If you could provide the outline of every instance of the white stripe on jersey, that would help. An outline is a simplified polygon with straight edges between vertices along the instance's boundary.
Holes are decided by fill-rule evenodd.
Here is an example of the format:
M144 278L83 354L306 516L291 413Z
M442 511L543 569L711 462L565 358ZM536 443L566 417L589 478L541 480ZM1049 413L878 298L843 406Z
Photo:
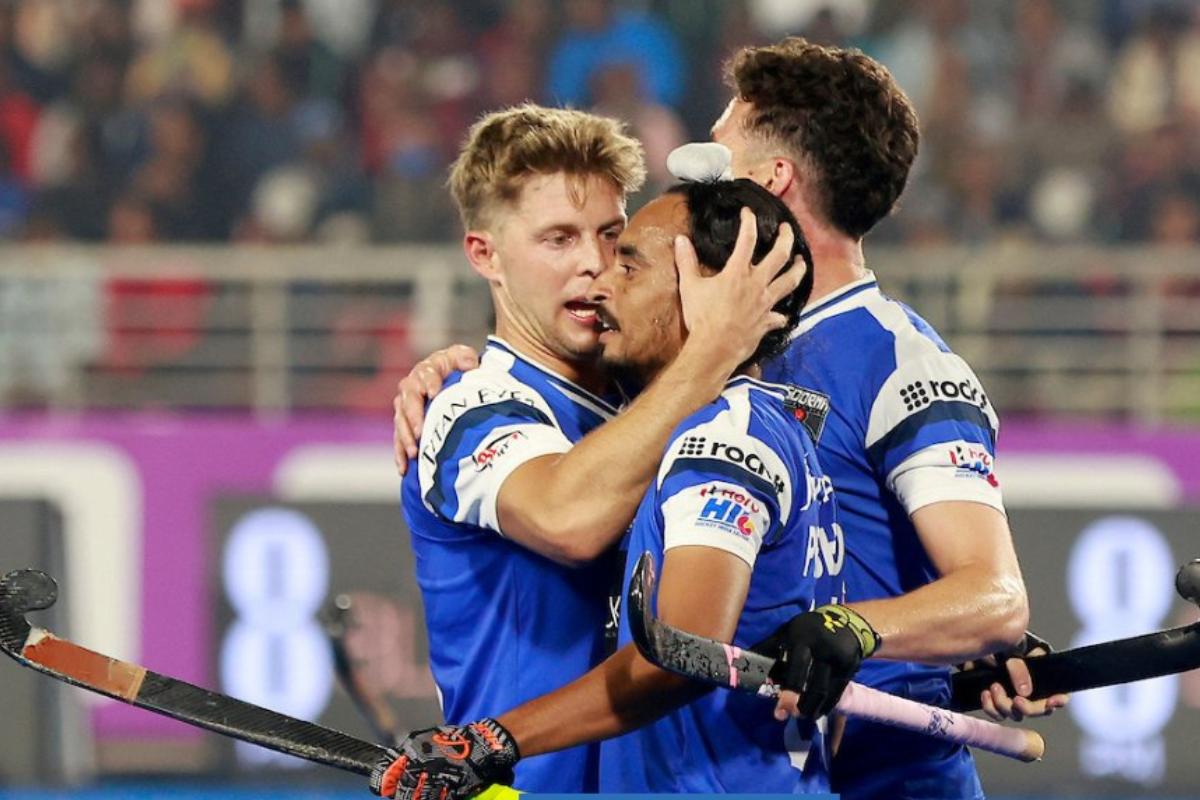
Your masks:
M706 449L701 453L691 453L692 458L701 455L743 466L728 457L728 448L714 448L713 444L721 444L731 439L737 439L739 452L747 456L752 453L760 459L770 475L778 478L778 500L781 511L780 525L786 525L790 519L795 495L788 470L779 455L764 443L749 433L750 413L750 384L740 380L735 384L727 386L721 397L727 401L730 407L721 411L709 421L683 431L669 445L659 470L656 484L660 489L675 462L681 456L682 443L688 439L703 439Z
M534 389L515 378L509 371L515 364L514 356L497 348L489 348L484 354L479 368L465 373L459 381L436 395L430 403L421 435L418 462L418 478L422 500L429 511L441 517L442 512L430 505L429 497L441 465L451 458L458 468L452 488L457 502L447 517L448 521L478 525L499 532L496 502L501 485L514 470L531 459L547 455L567 452L572 445L563 432L552 405ZM443 452L459 418L471 411L509 401L520 402L544 414L551 424L532 421L514 421L498 424L470 451Z
M942 351L934 341L917 329L903 307L875 293L878 301L867 304L866 309L884 328L893 334L896 369L882 385L873 403L866 433L865 446L870 447L892 430L904 419L924 407L928 403L906 403L900 393L902 389L918 381L936 380L939 384L949 380L956 384L966 382L980 400L984 396L982 386L967 362L955 353ZM989 402L984 410L994 431L998 431L999 420ZM961 399L969 401L968 397L947 397L941 399ZM929 401L940 398L930 395Z
M804 309L800 322L790 335L789 340L795 339L825 319L865 305L873 298L883 298L876 286L846 297L857 290L876 282L876 276L868 270L865 277L849 284L810 304Z

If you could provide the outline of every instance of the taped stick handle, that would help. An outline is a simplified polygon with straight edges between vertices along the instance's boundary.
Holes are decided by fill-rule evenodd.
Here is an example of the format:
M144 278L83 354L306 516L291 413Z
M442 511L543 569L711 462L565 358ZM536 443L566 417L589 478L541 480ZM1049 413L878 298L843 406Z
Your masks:
M1045 743L1040 734L1030 729L1003 726L990 721L935 707L893 695L853 682L848 685L834 710L846 716L868 720L955 742L1027 762L1041 760L1045 751Z

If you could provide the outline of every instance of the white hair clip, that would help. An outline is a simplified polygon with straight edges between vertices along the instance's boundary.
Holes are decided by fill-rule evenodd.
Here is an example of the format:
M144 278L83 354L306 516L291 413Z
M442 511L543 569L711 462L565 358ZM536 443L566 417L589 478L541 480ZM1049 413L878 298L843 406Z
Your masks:
M676 147L667 157L667 169L678 180L693 182L710 182L720 180L733 180L732 165L732 152L727 146L713 142L693 142Z

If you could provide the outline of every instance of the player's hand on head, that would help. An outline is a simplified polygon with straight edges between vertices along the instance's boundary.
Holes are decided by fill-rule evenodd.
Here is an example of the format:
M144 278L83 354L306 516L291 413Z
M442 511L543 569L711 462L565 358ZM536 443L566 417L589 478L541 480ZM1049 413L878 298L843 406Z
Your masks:
M479 367L479 354L468 345L456 344L431 354L416 364L408 374L398 382L396 394L393 401L394 417L394 457L398 473L403 476L407 471L409 460L417 457L419 437L423 425L426 403L439 392L445 379L454 371L465 371Z
M819 717L828 714L835 706L863 660L874 653L880 642L878 635L863 617L848 607L837 605L828 605L793 617L764 642L755 646L754 650L776 658L776 664L769 677L783 689L776 706L775 717L780 720L793 716Z
M515 741L504 727L494 719L488 718L462 726L444 726L413 732L406 737L377 764L370 777L370 789L379 796L404 800L466 800L493 784L512 785L513 767L520 758Z
M791 263L795 233L790 225L784 226L768 254L757 265L751 262L757 239L757 223L754 214L747 207L741 210L739 233L732 254L719 273L706 276L702 271L693 245L686 236L678 236L675 241L675 252L684 322L689 334L689 341L711 353L725 353L732 368L747 360L754 352L764 335L787 324L786 317L771 310L779 301L797 288L803 276L803 270L783 269Z
M1056 694L1040 700L1029 700L1034 688L1026 659L1039 657L1052 651L1050 644L1028 630L1018 645L1008 651L964 664L961 669L969 670L978 666L993 667L1002 659L1015 692L1012 696L1002 684L994 683L981 693L981 711L996 722L1010 720L1019 722L1026 718L1048 716L1069 703L1069 694Z

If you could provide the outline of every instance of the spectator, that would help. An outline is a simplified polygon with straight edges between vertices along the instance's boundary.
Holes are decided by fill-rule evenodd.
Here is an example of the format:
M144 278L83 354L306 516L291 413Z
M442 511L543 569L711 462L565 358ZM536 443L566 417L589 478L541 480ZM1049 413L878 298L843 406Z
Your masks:
M609 63L635 64L648 98L665 105L678 105L682 98L684 84L685 64L674 35L660 20L647 14L630 11L614 11L612 0L566 0L566 30L558 41L550 58L547 77L547 93L554 103L584 106L591 105L590 84L595 71Z
M1167 124L1176 114L1196 119L1200 112L1200 32L1195 11L1166 4L1157 4L1145 18L1142 32L1124 45L1117 55L1111 83L1108 106L1112 121L1121 132L1131 134L1145 133Z
M646 99L641 80L642 74L634 64L613 63L599 68L593 75L591 93L596 99L593 111L627 121L630 131L644 146L648 179L639 197L652 198L677 181L666 169L666 158L672 150L687 141L687 134L681 120L670 108Z
M300 89L305 96L312 98L336 99L341 93L342 65L333 51L314 35L306 10L301 0L283 0L279 41L275 56L288 84Z
M199 101L209 108L218 108L228 100L234 89L234 60L217 27L216 0L176 0L181 17L177 25L163 41L153 44L135 58L128 75L128 99L135 103L147 103L170 92L180 92Z

